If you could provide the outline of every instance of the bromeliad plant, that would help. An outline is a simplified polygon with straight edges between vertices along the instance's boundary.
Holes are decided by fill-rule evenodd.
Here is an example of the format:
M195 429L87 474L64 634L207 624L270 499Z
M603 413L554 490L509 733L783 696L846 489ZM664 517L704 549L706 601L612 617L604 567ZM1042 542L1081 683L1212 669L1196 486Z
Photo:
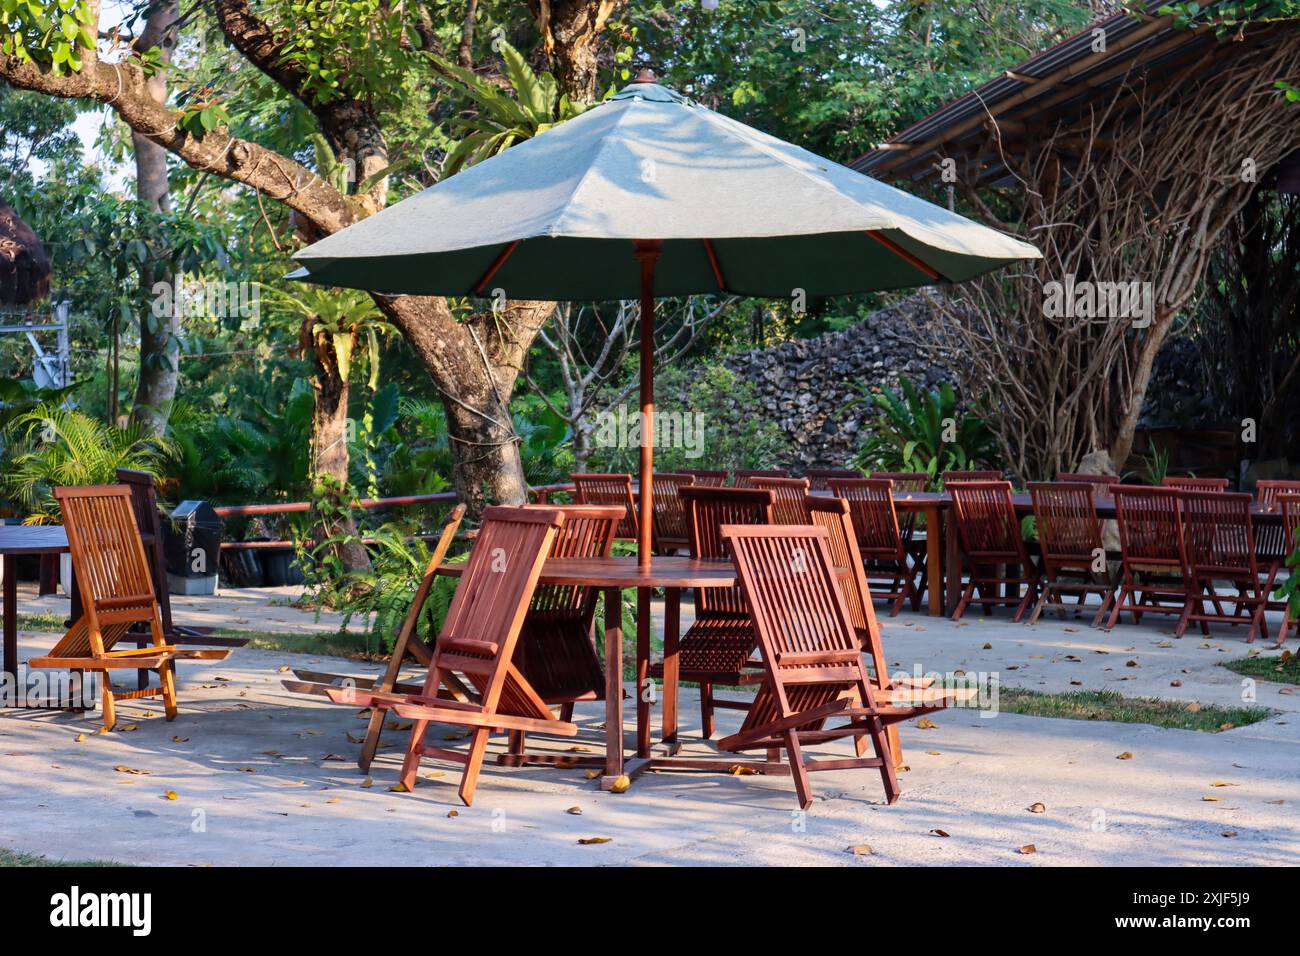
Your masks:
M947 382L933 390L918 389L908 378L900 376L898 391L874 391L864 384L857 384L860 395L849 402L844 410L863 408L874 414L867 436L851 464L864 471L884 470L925 472L934 483L942 472L953 469L965 469L992 463L995 453L995 439L985 420L978 415L960 408L957 395Z

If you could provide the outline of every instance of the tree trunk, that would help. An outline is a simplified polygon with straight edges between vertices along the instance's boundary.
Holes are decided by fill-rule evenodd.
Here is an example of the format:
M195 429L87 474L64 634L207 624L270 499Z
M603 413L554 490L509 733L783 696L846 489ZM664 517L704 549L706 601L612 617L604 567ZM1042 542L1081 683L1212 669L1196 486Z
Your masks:
M140 373L132 411L132 421L150 434L161 435L165 430L171 405L177 391L179 368L179 307L174 293L175 273L165 262L169 256L168 249L154 248L151 262L142 263L140 274L142 286L147 295L152 295L155 283L167 283L174 290L166 299L173 304L169 315L158 316L148 309L140 316ZM138 200L151 211L162 214L172 211L167 166L167 151L139 132L132 130L132 138L136 167ZM134 46L138 53L157 47L163 63L169 63L178 39L178 0L164 0L152 8L141 37ZM145 82L145 91L158 104L166 103L166 69L160 69Z
M1133 371L1129 394L1123 397L1127 403L1124 407L1110 449L1111 459L1122 474L1132 450L1138 425L1145 401L1156 358L1173 325L1175 311L1162 308L1158 312L1147 337L1143 342L1136 366Z
M332 335L324 330L311 335L309 319L303 326L299 339L313 350L315 370L311 382L314 394L311 440L311 476L319 496L346 496L349 488L348 405L350 384L347 369L341 367ZM349 515L324 514L318 509L313 535L319 542L338 535L356 535L356 524ZM368 554L359 542L348 542L333 549L347 571L369 567ZM357 336L354 330L349 355L355 346ZM340 500L337 504L345 507L346 501Z
M512 302L501 315L482 314L461 322L453 316L444 298L405 296L391 298L379 296L375 300L411 346L438 389L446 411L457 494L474 517L488 504L524 504L527 499L527 483L509 410L509 401L529 347L538 331L554 309L554 302Z
M574 101L591 103L598 99L598 37L611 17L626 5L626 0L529 0L529 7L536 21L543 40L543 48L562 90Z

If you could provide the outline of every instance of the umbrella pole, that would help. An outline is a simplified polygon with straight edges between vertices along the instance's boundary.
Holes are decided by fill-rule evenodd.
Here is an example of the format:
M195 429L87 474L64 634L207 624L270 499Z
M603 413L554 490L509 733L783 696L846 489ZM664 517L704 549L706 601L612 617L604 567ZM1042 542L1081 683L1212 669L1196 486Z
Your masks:
M635 255L640 264L641 273L639 382L640 404L639 517L638 559L641 567L649 567L652 555L654 419L654 277L656 264L661 252L662 242L657 240L636 240Z

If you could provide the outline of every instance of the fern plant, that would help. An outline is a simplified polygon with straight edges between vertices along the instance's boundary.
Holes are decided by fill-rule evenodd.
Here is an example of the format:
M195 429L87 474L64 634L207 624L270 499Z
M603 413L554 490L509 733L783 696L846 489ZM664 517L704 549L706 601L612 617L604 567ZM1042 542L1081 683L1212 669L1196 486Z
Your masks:
M78 410L47 403L19 415L9 426L8 465L0 482L5 494L28 511L27 524L59 522L59 508L51 493L55 487L114 483L117 468L126 468L144 472L156 477L162 474L175 449L170 439L155 437L133 424L123 428L107 424Z

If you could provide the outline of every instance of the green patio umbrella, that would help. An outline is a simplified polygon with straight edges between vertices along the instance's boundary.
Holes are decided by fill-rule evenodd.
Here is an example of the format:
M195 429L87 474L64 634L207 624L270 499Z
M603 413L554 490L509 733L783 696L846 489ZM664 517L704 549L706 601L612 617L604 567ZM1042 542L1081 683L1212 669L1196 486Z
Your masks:
M767 297L840 295L963 281L1018 260L1040 257L1036 248L718 114L658 84L647 70L624 90L574 119L470 168L298 252L295 279L393 294L502 295L514 299L607 300L641 297L641 349L640 556L649 561L652 518L654 297L712 293Z

